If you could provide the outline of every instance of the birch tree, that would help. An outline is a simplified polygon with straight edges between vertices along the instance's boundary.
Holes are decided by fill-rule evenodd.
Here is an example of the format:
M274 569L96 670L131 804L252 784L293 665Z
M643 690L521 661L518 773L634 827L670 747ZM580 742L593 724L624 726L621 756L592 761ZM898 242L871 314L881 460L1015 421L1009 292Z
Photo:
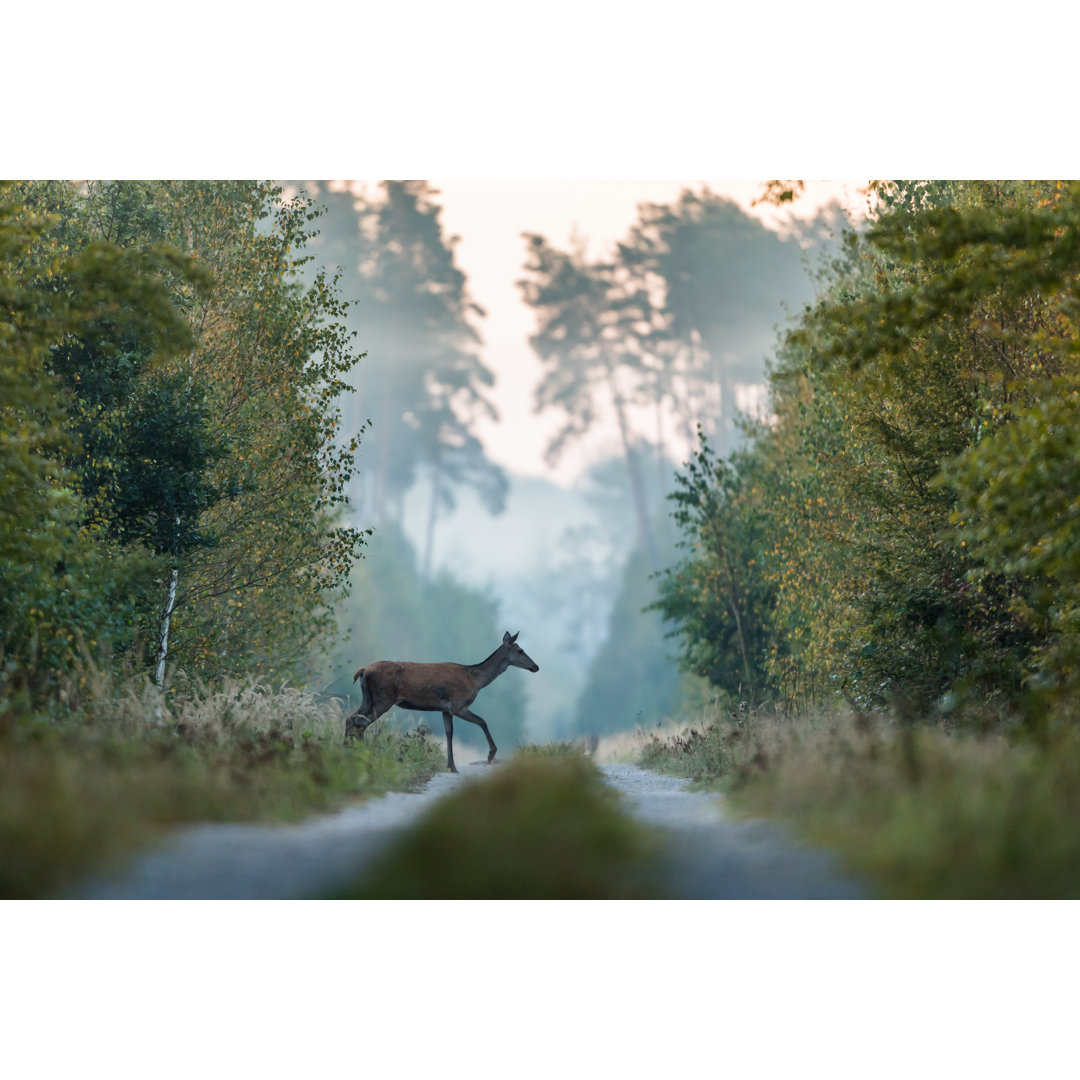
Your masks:
M129 250L89 231L79 215L84 207L71 185L37 182L0 185L0 455L4 512L0 534L0 649L5 660L0 685L8 689L14 679L34 693L66 676L80 651L122 647L131 635L151 566L137 551L120 543L87 487L81 464L97 460L79 428L80 400L64 370L64 360L85 341L98 341L99 370L87 368L88 386L101 379L106 357L120 365L125 343L138 341L148 355L164 358L191 348L190 326L172 302L172 285L182 278L194 287L202 279L193 263L175 250L153 243Z
M344 323L347 309L334 277L319 268L301 285L298 274L310 259L306 249L321 211L308 199L284 200L278 186L261 182L159 184L154 193L172 241L195 256L213 277L209 291L183 295L197 344L176 368L202 387L211 424L225 436L226 448L208 470L208 481L220 496L199 515L199 527L214 539L181 561L172 625L179 657L197 670L214 673L253 668L275 677L302 672L311 647L333 632L328 596L344 587L365 535L340 521L361 432L343 433L339 398L350 389L345 377L361 358Z

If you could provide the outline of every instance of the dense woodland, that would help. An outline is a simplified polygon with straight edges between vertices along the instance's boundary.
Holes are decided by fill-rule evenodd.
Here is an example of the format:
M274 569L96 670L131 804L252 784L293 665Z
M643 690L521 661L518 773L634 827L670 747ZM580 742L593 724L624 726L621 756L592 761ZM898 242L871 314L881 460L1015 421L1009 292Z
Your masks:
M442 760L434 743L388 721L363 747L341 747L342 720L356 659L395 655L481 660L517 611L544 676L501 680L486 693L501 748L528 741L538 703L548 710L545 737L634 730L670 716L706 723L642 750L652 764L725 786L755 812L785 814L823 843L844 846L893 895L1077 895L1075 704L1080 667L1079 452L1080 186L1056 182L881 182L871 185L872 214L856 228L831 213L779 234L704 188L665 206L643 205L625 241L601 259L526 232L519 289L536 320L530 343L545 368L534 404L560 416L552 461L608 419L616 451L588 467L578 495L589 510L520 581L464 582L435 561L436 537L465 496L491 515L509 512L511 491L554 509L562 495L507 475L486 456L476 419L492 412L494 376L482 361L482 315L426 183L389 181L359 195L343 187L242 182L33 182L0 185L0 896L43 894L179 821L289 816L425 778ZM408 531L405 506L422 498L422 526Z
M859 711L889 708L906 717L982 727L1010 719L1036 728L1073 714L1078 666L1078 404L1080 187L1052 182L908 182L875 184L877 211L865 232L852 232L819 275L819 295L781 340L770 369L771 413L738 452L721 456L707 439L679 477L673 508L684 537L684 560L664 576L658 608L681 632L684 664L736 698L797 713L844 702Z
M339 518L358 434L339 439L341 380L360 356L339 318L346 307L333 280L320 270L302 287L295 276L319 211L309 200L280 201L280 189L268 183L131 182L103 184L7 183L0 192L0 284L4 310L0 404L4 514L0 520L0 620L5 716L15 699L31 705L77 692L79 667L91 662L154 672L160 686L167 667L204 680L257 672L277 681L306 675L312 643L333 625L326 594L343 586L364 536Z
M615 420L621 454L592 472L604 518L627 525L597 602L609 613L606 638L593 643L568 731L625 729L676 710L705 684L730 698L795 712L844 701L860 709L891 705L953 720L1045 715L1047 702L1067 702L1076 672L1074 482L1076 190L1062 183L876 183L871 223L856 231L829 214L781 236L705 188L666 206L643 205L625 241L599 262L537 234L523 234L521 295L537 316L532 346L546 367L535 402L564 420L548 451L553 461L603 417ZM431 547L440 521L467 487L495 514L505 509L508 483L475 434L476 417L492 413L493 375L481 360L483 315L441 224L436 190L419 182L386 182L368 191L244 182L9 183L3 188L4 408L0 592L5 712L74 696L87 663L150 675L159 685L256 673L273 681L341 678L356 652L485 651L504 614L492 593L434 570ZM755 380L768 355L768 407L755 417L738 416L735 391ZM403 497L415 487L428 503L422 536L401 533ZM524 737L525 694L507 687L499 704L517 738ZM668 443L692 434L699 450L678 470ZM679 681L666 657L677 646L697 687ZM370 566L357 556L381 542Z

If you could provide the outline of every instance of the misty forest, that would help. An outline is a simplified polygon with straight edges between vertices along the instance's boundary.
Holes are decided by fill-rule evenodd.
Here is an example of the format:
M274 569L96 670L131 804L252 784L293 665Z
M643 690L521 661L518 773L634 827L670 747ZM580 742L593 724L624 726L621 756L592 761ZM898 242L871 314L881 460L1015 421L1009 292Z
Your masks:
M11 181L0 186L0 867L0 896L50 896L190 821L291 820L425 781L444 767L440 716L395 709L360 739L343 742L346 716L361 704L353 672L376 660L480 662L515 631L540 672L508 671L476 703L500 747L497 782L539 799L545 768L590 792L592 761L625 760L723 792L737 811L784 820L886 896L1080 896L1080 740L1076 707L1080 652L1080 186L1057 181L868 182L858 218L834 204L772 223L701 184L665 204L643 202L622 240L599 252L583 237L522 231L516 291L531 320L535 414L551 422L546 463L581 462L574 482L515 473L492 457L483 434L499 421L497 372L485 345L485 308L443 220L442 193L426 181L274 181ZM638 871L623 867L600 877L547 877L520 896L659 896ZM450 885L417 884L406 867L372 895L458 895ZM483 732L459 721L453 730L459 762L487 756ZM798 207L802 183L762 183L762 205ZM553 796L535 814L556 823L578 796ZM520 895L472 877L467 895ZM619 823L596 850L622 852ZM505 843L516 850L535 829L527 822Z

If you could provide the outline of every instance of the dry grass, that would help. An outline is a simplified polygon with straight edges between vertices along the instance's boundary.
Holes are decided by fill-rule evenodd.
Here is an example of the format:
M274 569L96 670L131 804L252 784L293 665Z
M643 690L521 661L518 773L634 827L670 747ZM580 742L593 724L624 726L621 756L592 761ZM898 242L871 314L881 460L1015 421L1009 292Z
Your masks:
M621 811L618 794L606 785L595 766L572 745L524 748L487 778L463 785L432 808L370 872L351 895L359 898L418 899L595 899L639 898L660 895L654 859L657 850L653 836Z
M640 728L635 731L620 732L600 737L591 756L599 763L637 763L644 748L651 739L667 741L696 729L703 729L708 722L701 718L694 720L679 720L667 718L651 729Z
M170 826L201 821L246 820L293 820L351 799L417 783L442 766L442 748L429 740L383 731L344 747L342 706L287 687L277 691L255 681L227 683L218 690L192 685L161 700L155 688L143 680L110 687L104 679L73 709L58 717L20 716L0 742L0 897L39 897L53 894L70 881L153 840Z
M727 789L730 804L742 812L783 818L813 841L837 849L852 868L876 881L884 895L908 898L1080 898L1080 831L1074 827L1080 813L1080 735L1072 728L1060 730L1044 745L1020 741L1008 733L977 736L926 726L901 725L883 716L821 716L797 722L769 715L718 718L708 729L645 745L642 762Z

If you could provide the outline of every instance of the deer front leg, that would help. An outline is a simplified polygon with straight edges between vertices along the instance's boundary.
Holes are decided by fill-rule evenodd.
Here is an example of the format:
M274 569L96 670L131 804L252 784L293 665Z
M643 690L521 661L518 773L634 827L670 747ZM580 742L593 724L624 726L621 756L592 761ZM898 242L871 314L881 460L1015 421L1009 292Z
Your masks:
M447 767L450 772L457 772L454 762L452 749L453 729L453 718L450 712L442 711L447 749Z
M472 712L466 707L457 711L456 715L463 719L476 724L481 728L487 740L489 747L489 752L487 763L491 764L496 755L497 749L486 723L482 718Z

